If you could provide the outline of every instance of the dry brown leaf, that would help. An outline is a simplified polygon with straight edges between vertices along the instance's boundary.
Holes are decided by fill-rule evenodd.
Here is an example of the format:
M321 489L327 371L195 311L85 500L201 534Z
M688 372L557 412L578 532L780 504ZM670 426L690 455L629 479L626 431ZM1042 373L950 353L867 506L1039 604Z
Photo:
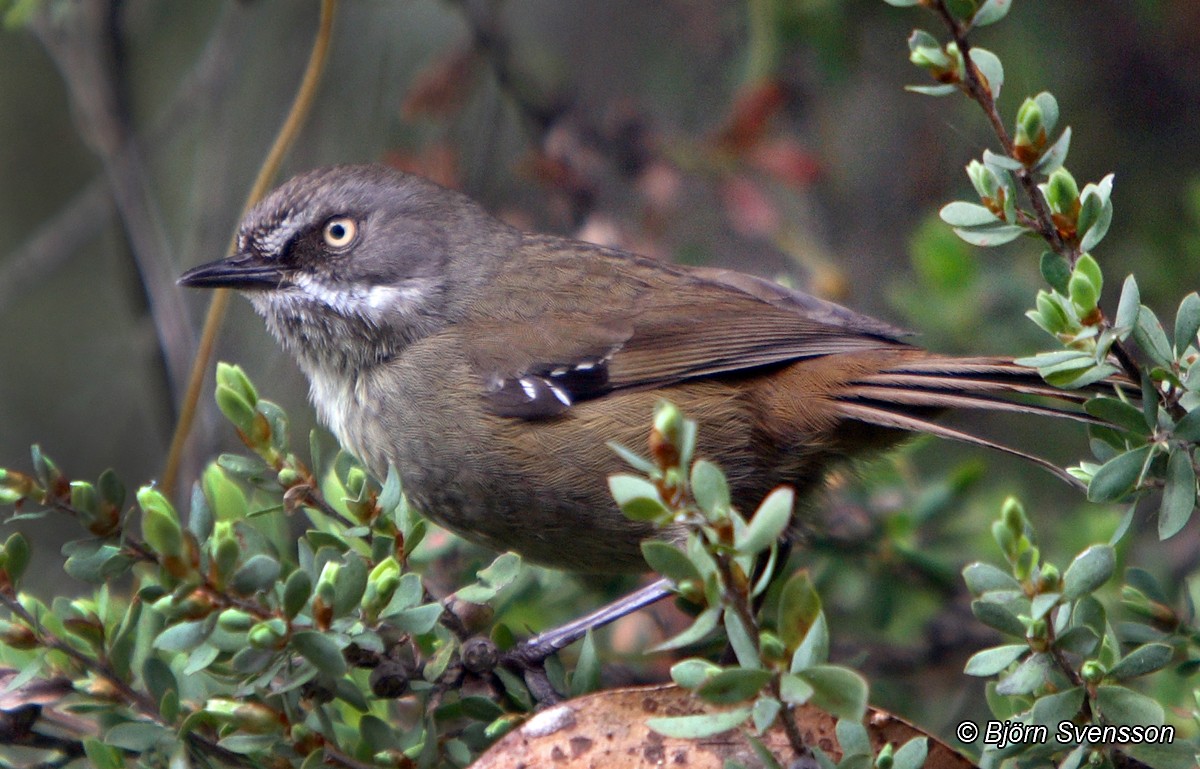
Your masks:
M646 720L655 717L714 713L728 709L708 704L676 686L662 685L603 691L565 702L536 714L486 752L472 765L473 769L531 769L538 766L559 769L635 769L669 766L691 769L721 769L731 760L750 767L762 765L740 728L703 739L691 740L668 738L647 729ZM808 744L818 746L836 761L842 757L835 735L836 718L812 706L804 706L796 710L797 723ZM914 737L929 735L885 711L869 709L865 725L876 750L889 741L898 747ZM935 738L929 737L929 753L924 769L976 769L974 764ZM779 725L762 737L764 743L787 767L792 752Z

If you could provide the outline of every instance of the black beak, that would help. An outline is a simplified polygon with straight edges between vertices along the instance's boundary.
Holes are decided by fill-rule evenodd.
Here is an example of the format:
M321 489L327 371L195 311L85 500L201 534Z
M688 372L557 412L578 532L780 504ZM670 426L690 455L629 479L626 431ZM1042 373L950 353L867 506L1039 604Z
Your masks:
M284 271L275 265L265 264L258 260L240 255L235 256L201 265L185 272L177 281L179 285L202 288L231 288L241 290L262 290L278 288L286 281Z

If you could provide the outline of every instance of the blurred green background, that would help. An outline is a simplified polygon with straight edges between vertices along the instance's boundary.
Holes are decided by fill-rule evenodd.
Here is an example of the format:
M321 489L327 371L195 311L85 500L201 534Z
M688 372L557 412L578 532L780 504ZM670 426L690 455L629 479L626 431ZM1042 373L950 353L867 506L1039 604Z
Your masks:
M915 25L941 35L932 16L870 0L699 0L558 2L554 0L341 0L329 66L307 125L285 163L285 174L335 162L385 161L462 189L514 223L624 246L668 259L733 266L790 282L922 333L921 344L944 351L1023 354L1049 344L1023 315L1039 284L1036 243L983 251L960 244L935 217L941 204L972 194L963 166L995 141L978 109L961 98L934 99L902 90L926 77L907 63L906 37ZM0 33L0 383L0 466L23 469L35 441L70 474L88 478L111 466L131 485L159 475L208 294L181 292L171 281L187 267L222 256L252 181L292 99L315 32L317 3L280 0L153 2L148 0L10 3L9 26ZM1115 222L1098 255L1108 278L1103 305L1112 309L1121 277L1136 270L1145 302L1167 319L1181 296L1200 284L1200 5L1194 0L1027 0L972 40L1000 55L1008 73L1000 108L1010 122L1023 97L1051 89L1074 136L1068 166L1082 184L1116 172ZM313 424L302 378L243 301L235 299L218 346L218 357L240 363L263 392L292 413L297 438ZM1023 492L1034 515L1077 507L1080 498L1022 465L988 455L980 509L993 516L1001 493ZM989 433L1067 464L1087 455L1084 435L991 417L980 421ZM189 484L207 458L238 443L212 405L208 385L183 480ZM955 472L964 450L930 441L907 455L938 472ZM872 594L866 583L842 574L828 599L852 608ZM1060 552L1106 535L1104 520L1076 528ZM39 526L39 555L56 553L53 519ZM969 535L986 542L985 523Z

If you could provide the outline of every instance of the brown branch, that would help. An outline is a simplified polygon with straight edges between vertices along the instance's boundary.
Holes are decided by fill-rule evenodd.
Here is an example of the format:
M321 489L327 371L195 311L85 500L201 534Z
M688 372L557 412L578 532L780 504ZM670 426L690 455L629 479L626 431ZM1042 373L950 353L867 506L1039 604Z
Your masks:
M195 342L195 332L165 255L171 250L150 187L145 164L131 126L123 67L123 42L119 21L120 4L114 0L76 5L66 14L39 13L31 26L58 69L68 89L77 130L102 163L144 290L149 311L154 323L173 400L179 396Z
M945 25L963 57L964 67L963 91L982 108L1006 155L1015 160L1014 145L1000 115L989 87L984 83L970 56L971 45L967 36L968 29L955 18L944 0L934 0L930 6ZM1059 232L1029 167L1023 165L1015 174L1032 207L1034 214L1034 222L1020 221L1022 225L1031 227L1047 242L1053 251L1067 259L1073 268L1082 254L1077 245L1065 241ZM1136 382L1141 380L1141 373L1131 353L1120 340L1115 340L1110 350L1126 375ZM1101 322L1105 328L1111 328L1111 322L1105 317Z
M0 262L0 312L56 270L95 238L100 229L107 224L116 209L104 175L99 175L90 182L55 215L43 222L32 235ZM211 111L211 105L220 100L232 80L236 52L248 28L246 3L228 3L195 65L174 91L171 101L152 122L150 128L139 140L142 148L155 149L177 134L180 127L188 124L198 115Z

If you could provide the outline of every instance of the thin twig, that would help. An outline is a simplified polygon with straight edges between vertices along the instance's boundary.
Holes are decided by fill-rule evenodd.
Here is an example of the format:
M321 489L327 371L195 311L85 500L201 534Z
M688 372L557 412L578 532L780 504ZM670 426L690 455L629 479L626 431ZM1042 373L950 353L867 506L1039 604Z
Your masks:
M148 695L133 688L102 659L88 657L72 645L47 631L35 617L9 592L3 590L0 594L0 603L37 635L41 646L61 653L85 670L104 679L119 694L122 701L155 722L172 730L176 726L163 717L156 704ZM216 742L193 731L186 735L186 739L195 747L227 763L238 766L253 766L246 758L219 746Z
M267 191L312 107L328 55L337 0L322 0L319 27L303 78L291 108L248 196L243 212L248 211ZM210 366L216 339L228 305L230 290L218 288L213 294L205 321L181 406L161 484L165 493L170 494L175 487L184 447L194 421L201 389ZM231 237L230 250L235 246L235 240Z
M984 82L970 56L971 48L966 27L956 19L944 0L934 0L931 7L947 28L963 58L964 66L963 91L981 107L1006 155L1015 160L1014 144L999 113L990 89ZM1027 221L1018 211L1019 223L1032 228L1046 241L1054 252L1067 259L1072 268L1082 255L1077 245L1067 242L1061 235L1030 169L1023 164L1015 174L1034 212L1034 221ZM1111 351L1125 374L1135 382L1140 381L1142 375L1132 355L1121 341L1117 340L1112 344ZM1100 322L1107 328L1111 328L1111 323L1106 317Z

